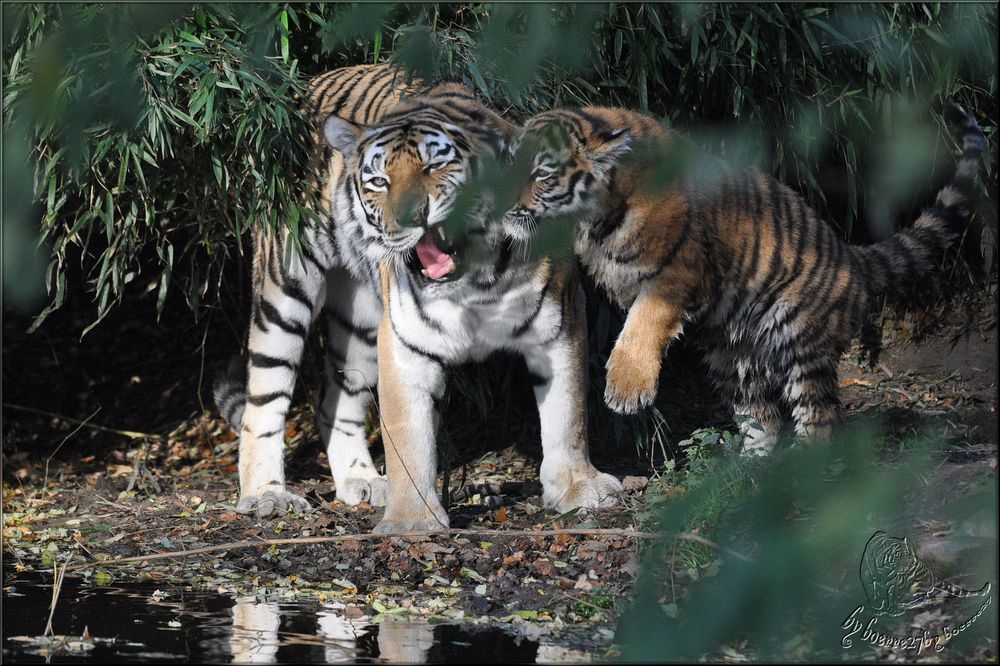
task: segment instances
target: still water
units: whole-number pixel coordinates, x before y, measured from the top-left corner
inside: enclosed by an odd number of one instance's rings
[[[562,645],[545,636],[533,641],[494,627],[388,620],[375,625],[367,615],[348,617],[342,605],[303,601],[267,601],[252,597],[235,598],[217,593],[139,582],[125,582],[103,587],[69,575],[64,581],[52,622],[53,634],[64,637],[55,644],[39,638],[44,633],[52,592],[52,575],[32,572],[15,573],[5,568],[3,580],[3,661],[8,662],[125,662],[158,661],[237,663],[318,663],[352,661],[383,663],[551,663],[591,661],[598,650],[593,644]],[[81,641],[85,629],[89,637]]]

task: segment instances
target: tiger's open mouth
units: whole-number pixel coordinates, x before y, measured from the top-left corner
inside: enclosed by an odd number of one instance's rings
[[[415,254],[410,257],[409,265],[414,274],[418,275],[429,281],[436,282],[448,282],[458,277],[459,263],[455,245],[447,236],[441,223],[429,229],[421,238],[415,247]]]

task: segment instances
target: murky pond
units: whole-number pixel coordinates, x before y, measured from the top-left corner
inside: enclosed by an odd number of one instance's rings
[[[3,579],[3,659],[7,662],[116,662],[171,661],[255,663],[393,662],[414,663],[549,663],[591,661],[600,650],[584,641],[569,646],[545,636],[532,640],[493,626],[434,624],[421,620],[387,620],[374,624],[371,617],[335,604],[323,604],[313,601],[277,601],[252,597],[239,597],[144,582],[118,582],[104,587],[74,576],[65,577],[52,620],[53,639],[43,638],[52,594],[52,575],[33,572],[15,572],[5,567]]]

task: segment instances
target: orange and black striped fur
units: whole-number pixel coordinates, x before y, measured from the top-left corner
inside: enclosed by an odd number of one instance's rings
[[[551,110],[527,121],[518,148],[532,167],[530,178],[502,223],[510,237],[525,240],[548,218],[571,216],[578,221],[575,245],[583,266],[619,305],[629,311],[607,364],[606,403],[617,412],[632,413],[651,404],[655,397],[664,350],[690,324],[696,324],[696,341],[704,351],[714,381],[733,404],[749,452],[766,453],[772,447],[782,423],[790,416],[799,435],[827,431],[839,414],[837,362],[858,330],[873,298],[905,289],[917,275],[929,271],[952,240],[956,227],[971,215],[969,196],[986,143],[975,119],[955,107],[965,149],[953,180],[938,193],[936,202],[910,227],[883,242],[865,246],[848,246],[794,191],[766,175],[706,158],[693,167],[680,158],[693,152],[690,142],[650,117],[624,109],[592,108]]]
[[[590,464],[586,435],[584,348],[586,329],[578,282],[573,271],[548,262],[519,262],[488,220],[489,194],[475,189],[485,162],[506,153],[517,129],[481,103],[460,84],[406,85],[390,66],[362,66],[332,71],[313,80],[308,102],[317,130],[312,138],[319,173],[313,185],[323,197],[322,223],[306,228],[300,253],[284,234],[258,234],[254,270],[254,291],[245,380],[236,375],[217,386],[217,401],[230,423],[241,425],[239,510],[264,515],[306,503],[285,488],[282,454],[284,424],[307,331],[320,310],[326,310],[328,325],[326,370],[317,413],[339,499],[347,503],[387,503],[379,531],[446,527],[449,521],[436,489],[436,434],[447,366],[480,359],[499,349],[521,352],[537,380],[535,389],[542,417],[542,498],[556,510],[612,504],[621,483]],[[388,478],[380,477],[371,460],[363,425],[377,383]]]

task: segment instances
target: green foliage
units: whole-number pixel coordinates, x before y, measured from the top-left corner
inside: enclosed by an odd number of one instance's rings
[[[662,529],[661,515],[673,498],[682,493],[700,492],[702,496],[696,507],[683,522],[682,531],[711,539],[732,508],[745,501],[754,489],[754,474],[755,460],[748,460],[738,466],[726,463],[739,456],[742,448],[742,438],[730,431],[713,428],[701,428],[677,443],[683,462],[679,467],[674,459],[667,461],[664,473],[652,481],[646,494],[648,505],[641,517],[643,528],[650,531]],[[686,567],[708,566],[714,561],[716,554],[712,548],[698,542],[684,541],[673,545],[672,555]]]
[[[293,174],[305,174],[309,161],[301,138],[310,129],[297,110],[296,96],[303,90],[296,62],[266,56],[267,43],[278,38],[283,14],[277,11],[243,13],[222,7],[186,12],[126,5],[54,6],[22,5],[12,11],[17,39],[5,76],[9,84],[4,101],[8,136],[29,136],[35,167],[35,198],[44,204],[40,233],[53,249],[45,280],[54,300],[35,323],[63,301],[71,247],[80,258],[89,290],[96,296],[99,319],[132,281],[141,280],[161,308],[182,261],[186,296],[195,311],[211,286],[217,286],[225,259],[235,247],[226,241],[245,237],[252,223],[295,227],[312,215]]]
[[[583,618],[596,618],[600,616],[603,611],[614,607],[615,600],[614,597],[606,593],[595,592],[574,600],[569,607],[570,611]]]

